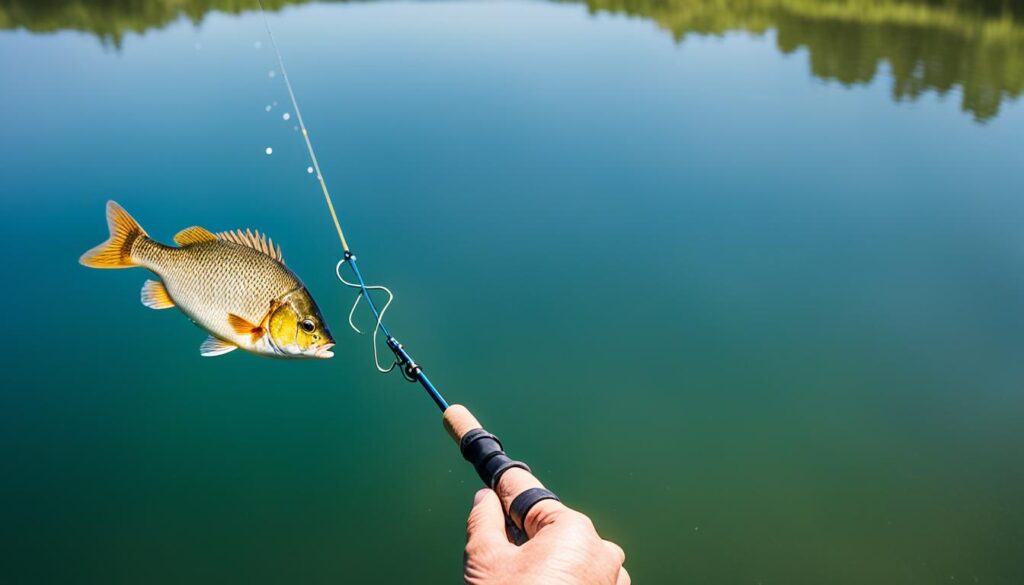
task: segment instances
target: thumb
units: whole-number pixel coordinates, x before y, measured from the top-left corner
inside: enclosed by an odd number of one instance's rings
[[[501,503],[496,493],[490,489],[481,489],[475,494],[474,502],[467,521],[467,551],[488,549],[492,550],[502,547],[511,546],[507,538],[505,528],[505,519]]]

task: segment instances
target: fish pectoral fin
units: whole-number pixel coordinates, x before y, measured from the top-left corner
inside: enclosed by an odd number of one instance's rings
[[[235,332],[241,335],[250,335],[254,343],[261,338],[265,334],[265,330],[262,326],[254,324],[243,318],[234,314],[228,314],[228,321],[229,324]]]
[[[211,241],[217,241],[218,238],[211,232],[199,226],[194,226],[185,229],[177,233],[174,237],[174,241],[180,246],[185,246],[190,244],[194,244]]]
[[[212,336],[210,336],[200,345],[200,352],[203,357],[212,357],[222,355],[238,349],[238,346],[231,343]]]
[[[141,301],[143,305],[149,308],[158,310],[172,308],[176,305],[169,295],[163,283],[159,281],[147,280],[144,284],[141,291]]]

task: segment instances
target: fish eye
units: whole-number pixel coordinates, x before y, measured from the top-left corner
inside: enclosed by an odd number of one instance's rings
[[[316,327],[315,323],[310,319],[304,319],[300,324],[301,328],[307,333],[311,333],[315,331]]]

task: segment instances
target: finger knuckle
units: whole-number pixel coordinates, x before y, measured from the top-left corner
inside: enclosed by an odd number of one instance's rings
[[[527,515],[524,521],[524,526],[533,526],[535,531],[560,521],[567,510],[563,508],[558,508],[535,506]]]
[[[481,514],[477,513],[473,512],[475,513],[471,513],[467,519],[466,526],[467,536],[479,530],[484,521]]]
[[[496,570],[505,565],[505,559],[501,550],[490,546],[474,543],[468,543],[464,549],[464,567],[468,572],[471,568],[477,573],[484,573]]]
[[[597,534],[596,529],[591,519],[587,516],[581,513],[573,511],[573,520],[578,526],[580,530],[588,533]]]
[[[558,519],[559,524],[576,533],[578,536],[590,539],[596,539],[597,535],[596,529],[591,519],[586,515],[576,511],[567,509]]]
[[[475,540],[469,540],[466,544],[464,548],[464,557],[469,558],[476,557],[481,555],[484,549],[484,547]]]
[[[620,546],[613,542],[605,540],[604,542],[607,549],[615,560],[621,565],[625,560],[625,552]]]

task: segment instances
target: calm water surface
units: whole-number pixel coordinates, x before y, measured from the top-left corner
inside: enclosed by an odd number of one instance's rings
[[[370,280],[389,284],[399,295],[389,321],[453,401],[466,403],[569,503],[592,515],[605,536],[623,544],[636,583],[1024,583],[1024,271],[1024,106],[1024,28],[1017,3],[805,2],[607,3],[592,2],[276,4],[271,17],[345,223]],[[5,378],[0,395],[0,581],[8,583],[455,583],[461,569],[464,521],[477,481],[442,431],[435,408],[416,387],[373,373],[368,341],[345,330],[351,295],[332,279],[339,249],[302,147],[261,19],[246,3],[6,2],[0,9],[0,224],[8,294],[2,350]],[[216,230],[256,226],[272,235],[319,301],[340,342],[331,362],[283,362],[236,354],[210,360],[197,356],[203,334],[178,313],[149,311],[137,301],[145,271],[91,271],[77,265],[78,255],[104,238],[103,202],[117,199],[159,240],[195,223]]]

